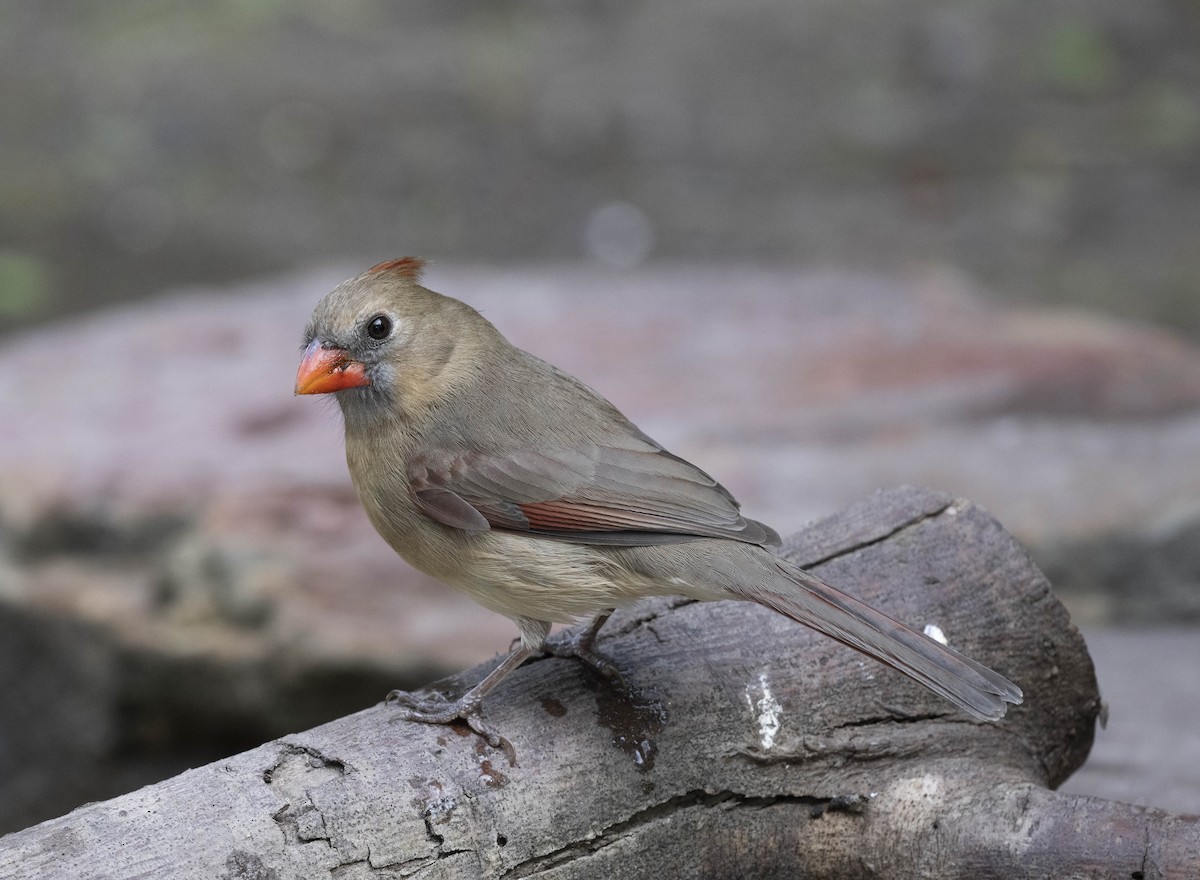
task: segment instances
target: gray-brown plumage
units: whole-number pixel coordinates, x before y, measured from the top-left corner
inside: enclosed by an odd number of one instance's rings
[[[317,305],[306,333],[306,353],[297,378],[297,393],[334,393],[344,414],[348,467],[367,514],[383,538],[412,565],[468,593],[481,604],[515,620],[523,642],[496,670],[458,701],[399,695],[409,718],[436,723],[463,718],[496,745],[504,740],[478,717],[481,698],[509,671],[544,645],[552,623],[596,619],[571,647],[604,670],[612,669],[591,651],[591,640],[610,610],[649,595],[682,595],[701,600],[748,599],[775,609],[903,672],[980,719],[997,719],[1023,695],[1009,680],[839,591],[772,553],[780,539],[771,528],[742,516],[732,495],[706,473],[666,451],[604,399],[576,379],[512,345],[473,308],[419,286],[420,260],[408,258],[383,263],[337,287]]]

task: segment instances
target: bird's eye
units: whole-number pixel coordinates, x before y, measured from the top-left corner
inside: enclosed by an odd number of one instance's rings
[[[384,315],[378,315],[369,320],[366,326],[367,333],[372,339],[379,340],[383,340],[389,337],[393,329],[393,324],[390,318]]]

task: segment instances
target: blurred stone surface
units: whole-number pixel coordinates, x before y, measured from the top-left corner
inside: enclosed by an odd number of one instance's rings
[[[1108,798],[1159,809],[1200,816],[1200,702],[1196,674],[1200,667],[1200,629],[1167,628],[1086,629],[1082,630],[1095,664],[1102,699],[1107,707],[1107,724],[1097,731],[1092,753],[1084,766],[1061,787],[1064,791]]]
[[[506,648],[515,627],[406,567],[370,529],[347,478],[335,405],[291,395],[301,330],[318,297],[360,267],[343,267],[217,291],[193,291],[31,331],[0,346],[0,418],[5,436],[0,484],[0,684],[17,703],[0,724],[0,778],[15,780],[0,793],[0,827],[13,828],[190,762],[213,758],[377,701],[391,687],[412,686]],[[988,507],[1063,584],[1076,617],[1097,623],[1200,618],[1200,571],[1192,538],[1200,527],[1200,352],[1165,331],[1078,312],[990,307],[952,274],[915,272],[907,277],[692,264],[613,272],[568,265],[496,269],[431,265],[426,283],[477,306],[516,343],[582,377],[666,446],[718,476],[755,516],[788,533],[883,486],[910,482],[949,491]],[[66,772],[72,785],[41,785]]]

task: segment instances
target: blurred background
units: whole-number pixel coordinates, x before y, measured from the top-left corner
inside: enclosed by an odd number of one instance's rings
[[[1103,647],[1102,690],[1157,645],[1159,668],[1199,668],[1195,631],[1130,635],[1113,624],[1195,624],[1200,614],[1200,5],[1179,0],[1067,0],[1039,3],[840,0],[673,3],[242,0],[105,4],[22,0],[0,10],[0,519],[0,831],[8,831],[352,710],[506,648],[512,628],[401,568],[362,520],[345,474],[335,416],[289,396],[299,334],[310,306],[335,282],[377,261],[410,253],[431,258],[430,285],[480,306],[517,342],[583,376],[663,442],[722,477],[753,513],[787,532],[882,485],[918,481],[981,501],[1023,539]],[[1165,752],[1200,755],[1199,722],[1179,715],[1178,679],[1156,692],[1134,677],[1127,684],[1174,714],[1137,767],[1119,738],[1092,780],[1096,792],[1199,812],[1200,771],[1146,771]]]
[[[659,258],[768,260],[892,267],[930,260],[954,264],[998,296],[1096,306],[1199,331],[1200,121],[1196,7],[1176,0],[1078,0],[1025,6],[993,2],[795,2],[609,4],[593,2],[385,3],[380,0],[85,3],[41,0],[6,4],[0,19],[3,137],[0,141],[0,309],[7,321],[31,320],[194,282],[212,282],[289,269],[330,258],[357,262],[397,251],[484,262],[595,259],[620,267]]]

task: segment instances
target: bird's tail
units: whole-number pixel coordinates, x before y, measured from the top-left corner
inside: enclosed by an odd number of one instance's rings
[[[1008,703],[1020,704],[1023,698],[1022,691],[1005,677],[914,630],[827,584],[816,577],[778,558],[775,563],[787,581],[744,591],[743,595],[895,668],[972,715],[983,720],[996,720],[1004,716]]]

